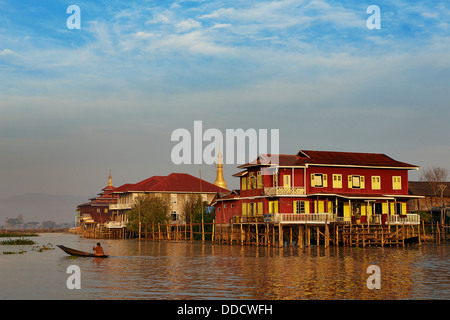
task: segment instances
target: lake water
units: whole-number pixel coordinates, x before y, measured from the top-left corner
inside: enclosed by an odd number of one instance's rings
[[[109,258],[72,258],[55,246],[59,244],[85,251],[91,251],[97,240],[85,239],[73,234],[42,234],[38,237],[29,237],[40,245],[51,245],[56,249],[40,252],[32,250],[33,246],[10,246],[0,245],[0,299],[165,299],[259,299],[264,300],[297,299],[450,299],[450,246],[429,244],[420,246],[388,248],[309,247],[301,249],[294,247],[275,248],[271,247],[216,245],[210,244],[161,241],[157,242],[142,240],[100,240]],[[366,283],[369,276],[367,269],[371,264],[380,267],[381,289],[368,289]],[[66,271],[71,264],[80,267],[81,289],[68,289],[66,282],[71,275]],[[23,254],[2,254],[2,252],[26,250]]]

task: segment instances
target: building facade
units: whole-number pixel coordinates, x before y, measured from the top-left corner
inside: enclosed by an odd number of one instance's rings
[[[242,171],[233,176],[240,178],[240,191],[235,191],[214,200],[216,208],[216,222],[221,223],[229,223],[239,217],[245,220],[251,217],[263,217],[267,219],[282,219],[283,221],[301,219],[331,219],[344,222],[373,222],[405,216],[409,213],[408,201],[416,196],[408,195],[408,170],[418,170],[417,166],[395,160],[383,154],[301,150],[296,155],[279,155],[275,157],[259,156],[255,161],[239,166]],[[270,163],[268,159],[278,159],[277,163]]]
[[[111,204],[115,204],[117,201],[117,195],[113,193],[115,188],[112,184],[112,178],[110,172],[108,180],[108,184],[95,198],[91,198],[89,202],[81,204],[77,206],[78,218],[78,225],[95,224],[102,224],[107,223],[112,220],[112,213],[109,208]]]
[[[186,200],[193,195],[198,195],[209,204],[214,198],[217,193],[229,193],[229,190],[223,188],[185,173],[173,173],[167,176],[154,176],[134,184],[125,184],[115,189],[113,193],[117,196],[117,203],[109,205],[109,209],[114,213],[114,221],[110,223],[110,227],[115,227],[120,228],[125,227],[128,220],[127,213],[135,204],[137,199],[143,195],[153,194],[158,196],[164,194],[169,196],[171,205],[170,212],[170,218],[173,223],[185,223],[183,210]]]

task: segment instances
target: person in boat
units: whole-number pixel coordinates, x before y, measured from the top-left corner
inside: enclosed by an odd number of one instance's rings
[[[93,247],[94,253],[97,256],[103,256],[105,255],[100,243],[98,243],[96,244],[98,245]]]

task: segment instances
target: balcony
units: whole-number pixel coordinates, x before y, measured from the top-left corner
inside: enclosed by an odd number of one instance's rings
[[[322,213],[298,214],[284,213],[282,214],[277,213],[273,214],[264,214],[264,222],[268,222],[286,224],[328,224],[332,223],[347,224],[351,224],[351,217],[338,217],[332,213]],[[395,225],[416,225],[420,224],[420,216],[417,214],[407,214],[405,215],[393,215],[387,216],[386,224]],[[371,218],[370,224],[382,224],[381,215],[376,214]]]
[[[120,210],[131,209],[132,205],[131,203],[128,203],[124,204],[110,204],[109,206],[109,210]]]
[[[127,223],[122,221],[110,221],[104,225],[110,229],[116,229],[125,228]]]
[[[306,194],[305,189],[304,187],[267,187],[269,188],[264,188],[264,191],[267,196],[280,196],[299,195],[304,195]]]
[[[278,220],[281,224],[287,223],[288,224],[328,224],[332,222],[336,222],[336,216],[331,213],[315,213],[311,214],[275,214],[274,218]]]
[[[387,223],[391,224],[403,224],[416,225],[420,224],[420,216],[417,214],[408,214],[404,215],[392,215],[388,216]]]

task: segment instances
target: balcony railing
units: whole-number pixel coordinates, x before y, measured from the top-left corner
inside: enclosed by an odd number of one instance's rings
[[[278,217],[280,223],[289,223],[310,224],[308,223],[315,224],[327,224],[331,222],[335,222],[335,215],[331,213],[314,213],[312,214],[279,214]]]
[[[127,223],[122,221],[110,221],[104,225],[106,226],[106,227],[111,229],[124,228],[125,228]]]
[[[131,209],[132,206],[131,203],[127,203],[123,204],[110,204],[109,207],[110,210],[116,210]]]
[[[284,224],[327,224],[331,223],[348,224],[352,223],[351,217],[339,217],[335,214],[329,213],[296,214],[286,213],[280,214],[277,213],[273,214],[264,214],[264,222],[272,222]],[[415,225],[420,224],[420,216],[417,214],[407,214],[405,215],[393,215],[387,216],[386,223],[391,225],[402,224],[406,224]],[[381,224],[382,222],[381,215],[373,215],[370,224]]]
[[[408,214],[404,215],[392,215],[388,216],[387,221],[390,224],[420,224],[420,216],[417,214]]]
[[[305,195],[305,188],[303,187],[267,187],[269,188],[264,188],[265,194],[269,196],[273,196],[284,195],[282,196],[289,195]]]

